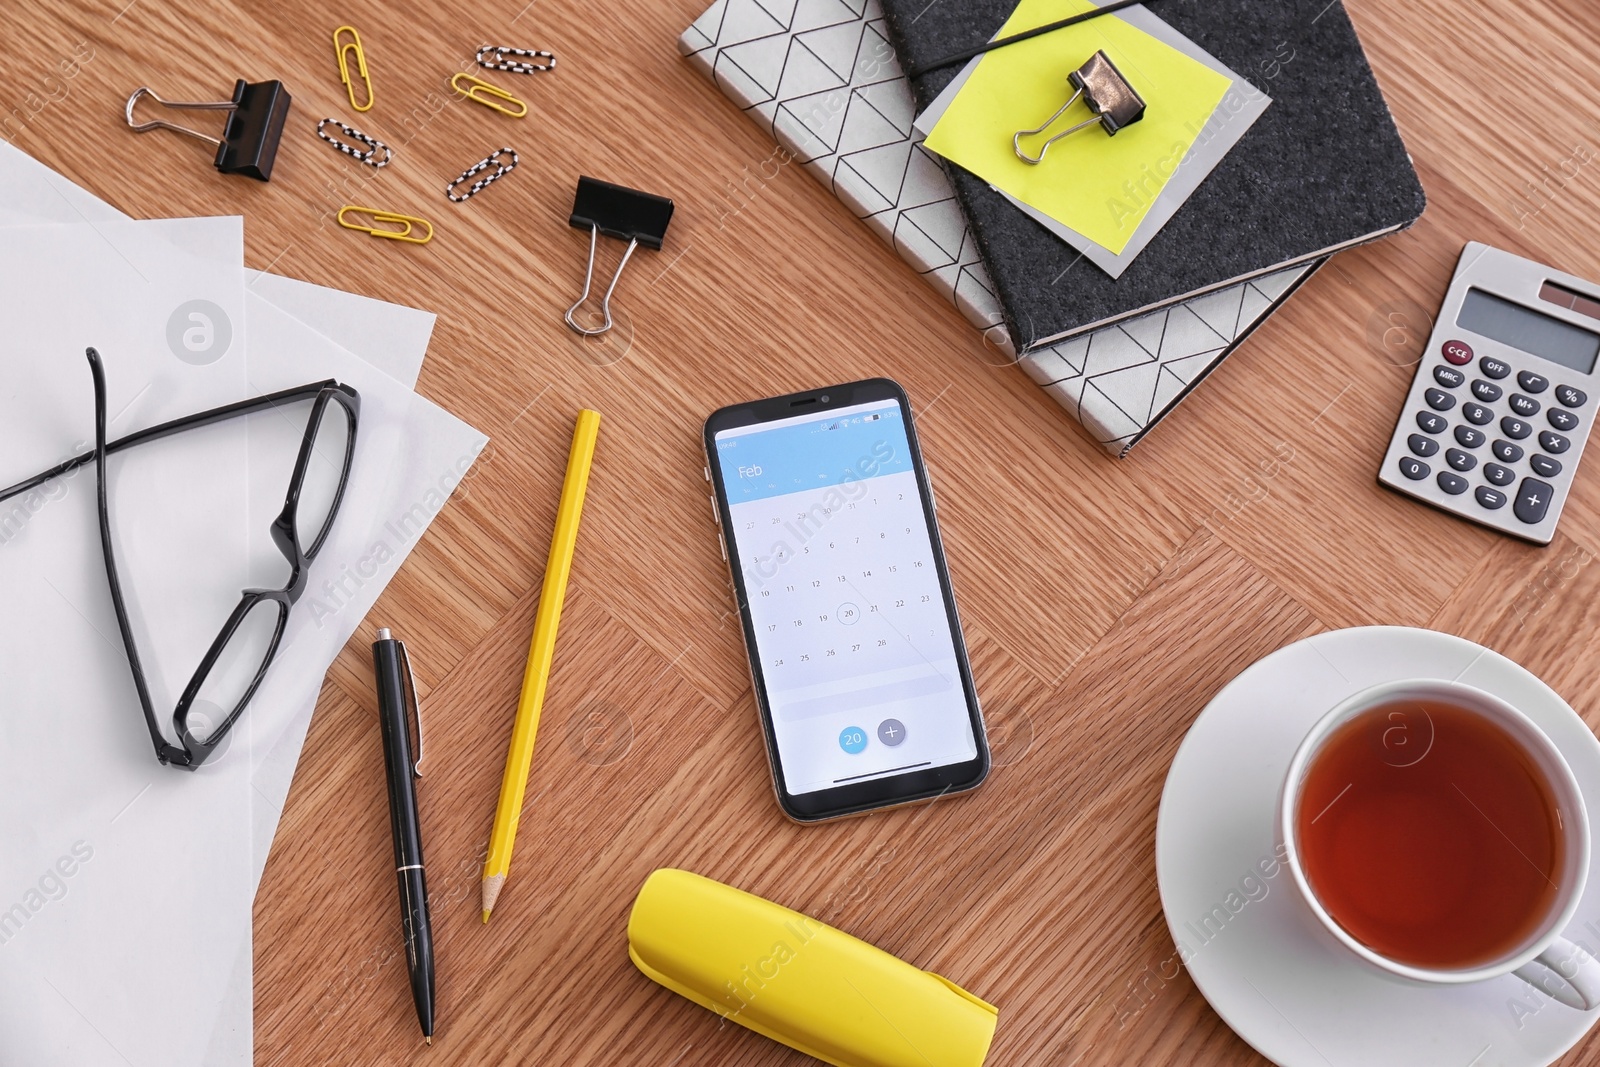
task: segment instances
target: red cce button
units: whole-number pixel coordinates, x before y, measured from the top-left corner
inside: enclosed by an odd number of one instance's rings
[[[1451,363],[1457,365],[1463,365],[1471,361],[1473,355],[1473,351],[1470,346],[1460,340],[1448,340],[1442,347],[1442,355]]]

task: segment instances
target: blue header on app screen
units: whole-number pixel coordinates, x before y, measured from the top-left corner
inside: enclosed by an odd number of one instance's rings
[[[899,405],[891,401],[883,406],[869,405],[843,409],[819,418],[751,432],[717,436],[716,446],[730,505],[912,470],[910,449]]]

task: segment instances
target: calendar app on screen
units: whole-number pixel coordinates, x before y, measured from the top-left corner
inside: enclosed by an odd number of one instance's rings
[[[786,787],[794,795],[975,759],[978,750],[902,410],[890,399],[722,431],[714,439],[728,504],[731,539],[743,583]]]

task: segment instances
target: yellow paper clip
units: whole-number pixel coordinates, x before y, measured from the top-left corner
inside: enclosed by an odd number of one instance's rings
[[[341,208],[337,216],[338,224],[345,228],[367,233],[373,237],[386,238],[420,244],[426,244],[433,235],[433,226],[425,219],[386,212],[367,207],[348,205]],[[369,226],[346,220],[346,213],[364,213],[370,217],[372,222]],[[384,224],[400,224],[402,230],[379,228]],[[420,225],[424,234],[419,237],[413,235],[413,230]]]
[[[336,29],[333,34],[341,81],[346,88],[351,107],[358,112],[368,111],[373,106],[374,94],[359,33],[351,26],[346,25]],[[353,51],[355,59],[357,73],[365,88],[366,102],[362,105],[357,102],[355,85],[352,79],[348,58]],[[351,40],[341,41],[341,34],[349,33]]]
[[[468,99],[515,118],[522,118],[528,114],[528,105],[504,90],[485,81],[464,73],[457,73],[451,78],[450,85],[455,91],[464,95]],[[504,106],[496,100],[507,102],[519,110]],[[469,83],[465,89],[461,83]]]

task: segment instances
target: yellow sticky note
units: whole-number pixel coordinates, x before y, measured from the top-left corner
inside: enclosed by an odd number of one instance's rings
[[[1230,79],[1111,14],[987,53],[925,140],[928,148],[1115,253],[1120,254],[1230,86]],[[1042,124],[1074,91],[1066,77],[1099,50],[1104,51],[1147,105],[1143,119],[1109,137],[1097,124],[1053,144],[1040,164],[1030,166],[1015,155],[1012,134]],[[1089,0],[1022,0],[999,34],[1015,34],[1093,8]],[[1092,115],[1081,100],[1039,137],[1024,138],[1024,148],[1036,154],[1043,139]]]

